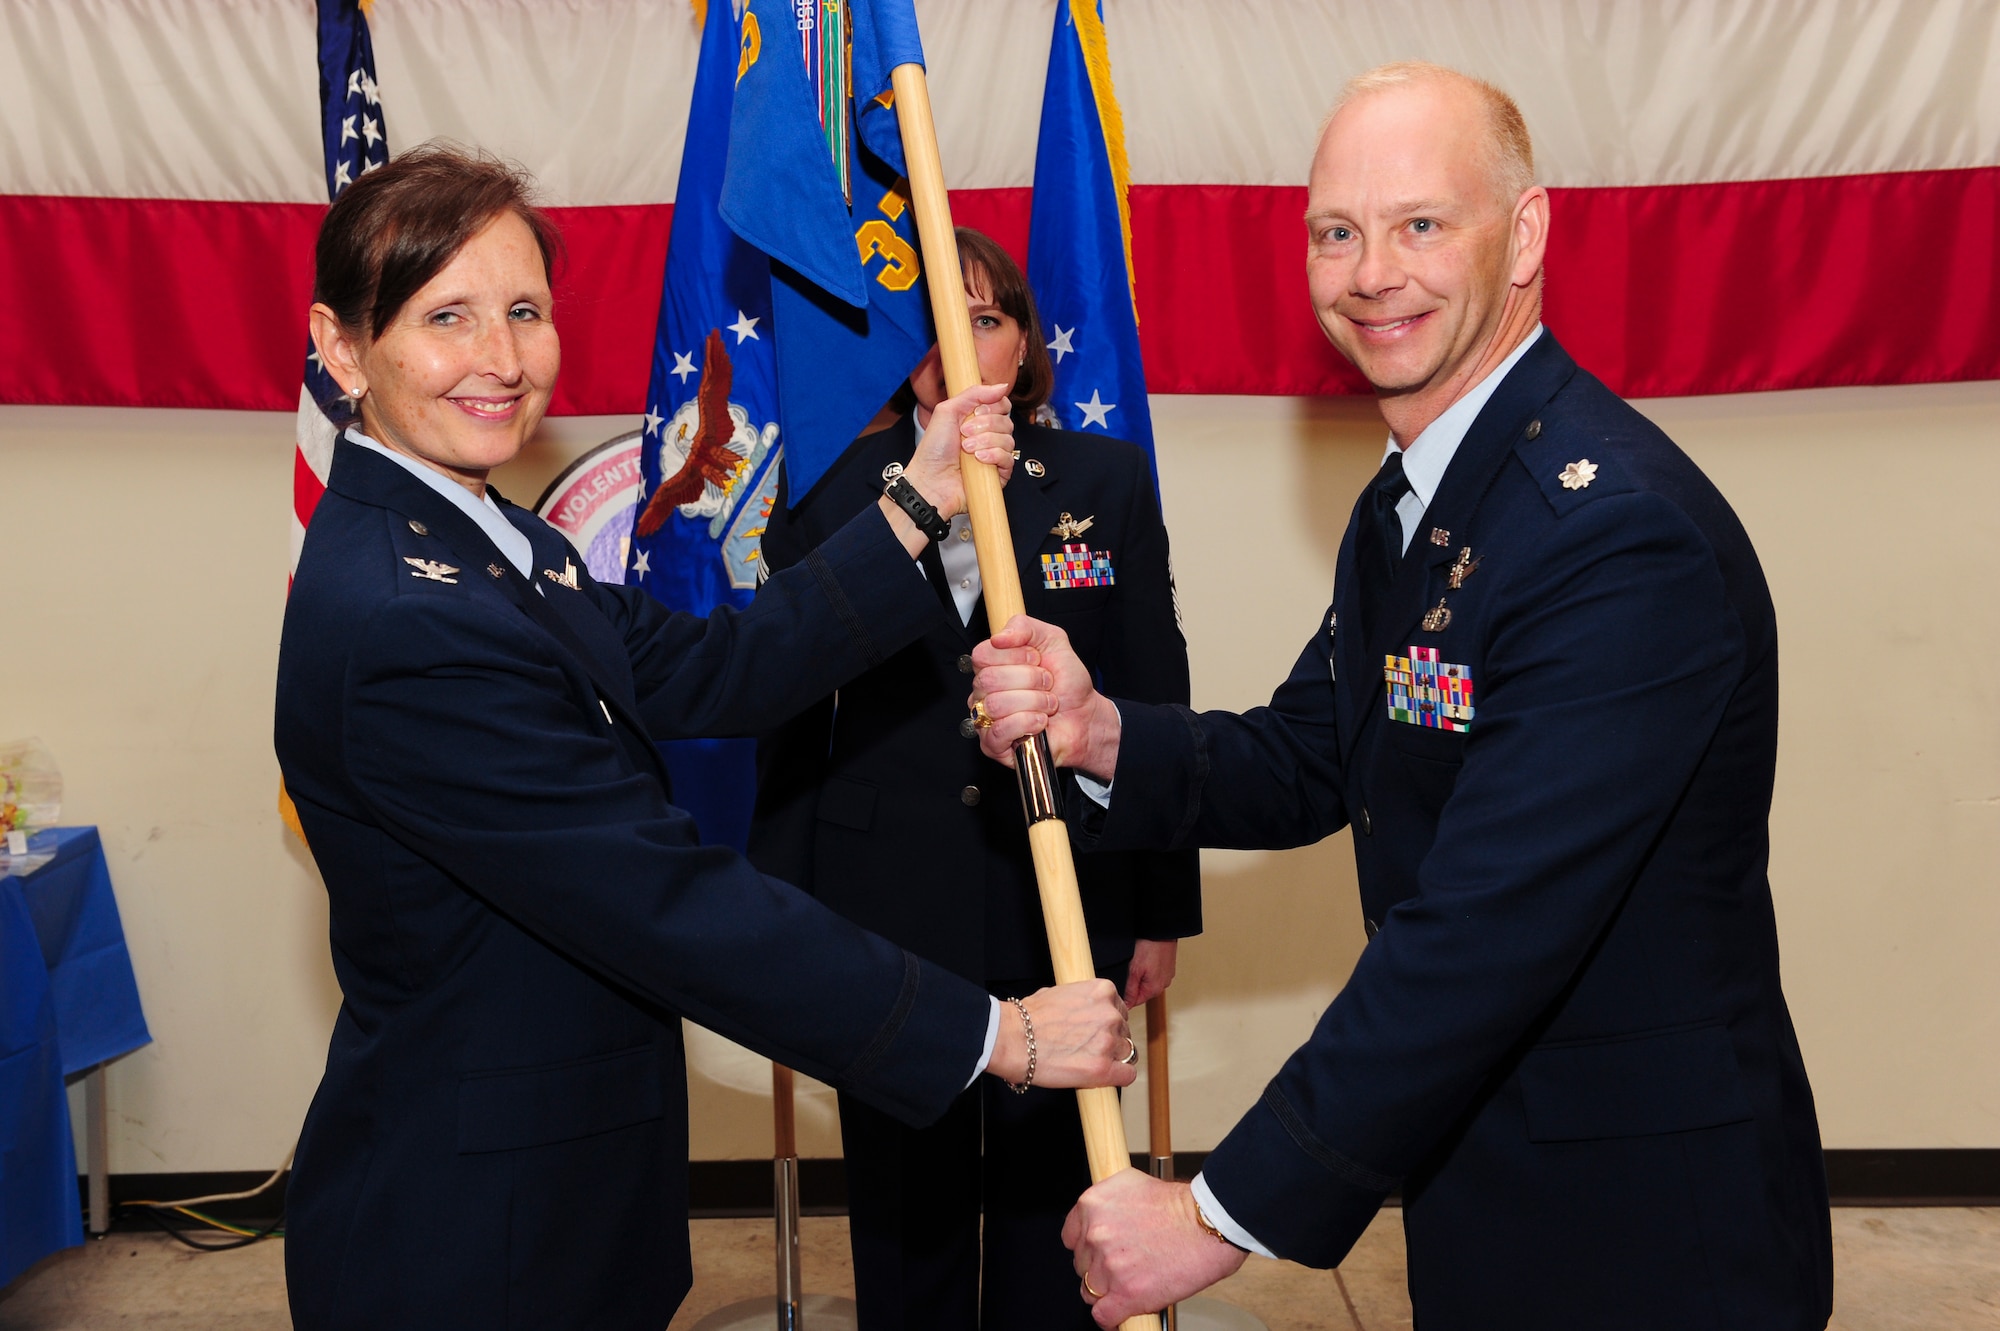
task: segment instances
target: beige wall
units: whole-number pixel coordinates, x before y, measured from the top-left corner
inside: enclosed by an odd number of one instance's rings
[[[69,787],[65,820],[101,826],[155,1042],[113,1072],[113,1169],[122,1172],[268,1168],[287,1150],[315,1082],[337,996],[326,960],[324,898],[309,862],[277,824],[269,734],[272,679],[284,592],[292,422],[279,415],[0,406],[0,544],[9,570],[0,607],[0,739],[38,733],[59,756]],[[2000,383],[1769,394],[1640,404],[1686,446],[1735,503],[1762,552],[1781,618],[1785,693],[1772,867],[1791,999],[1830,1147],[2000,1147],[2000,802],[2000,604],[1987,573],[2000,538]],[[1162,484],[1200,706],[1252,706],[1283,674],[1329,599],[1334,544],[1354,495],[1378,460],[1382,432],[1368,403],[1262,398],[1156,398]],[[1208,854],[1208,934],[1185,948],[1175,1023],[1176,1146],[1210,1147],[1336,992],[1361,944],[1346,837],[1285,854]],[[751,1157],[768,1149],[765,1063],[698,1031],[691,1038],[696,1156]],[[499,481],[527,501],[566,459],[630,423],[578,417],[555,421]],[[837,1152],[829,1098],[819,1091],[801,1107],[806,1153]],[[1139,1097],[1127,1097],[1135,1146],[1144,1142]]]

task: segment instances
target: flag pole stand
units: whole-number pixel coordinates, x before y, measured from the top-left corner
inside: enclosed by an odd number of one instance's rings
[[[774,1143],[773,1171],[776,1262],[776,1297],[744,1300],[723,1307],[695,1323],[691,1331],[814,1331],[856,1331],[858,1319],[854,1301],[833,1296],[804,1294],[801,1268],[799,1162],[797,1151],[793,1070],[773,1062]]]
[[[956,396],[979,382],[979,371],[924,68],[909,62],[891,70],[892,87],[947,391]],[[1087,981],[1095,976],[1066,825],[1061,816],[1057,778],[1045,734],[1018,743],[1013,754],[1057,983]],[[989,624],[997,629],[1025,610],[997,469],[961,452],[960,465]],[[1110,1087],[1081,1089],[1077,1094],[1091,1176],[1098,1181],[1131,1166],[1117,1091]],[[1120,1331],[1159,1331],[1159,1317],[1149,1312],[1123,1320]]]
[[[1149,1148],[1151,1172],[1157,1177],[1171,1182],[1176,1177],[1171,1140],[1170,1083],[1168,1050],[1169,1028],[1167,997],[1164,993],[1146,1004],[1146,1064],[1148,1080]],[[1166,1309],[1162,1315],[1166,1331],[1269,1331],[1265,1323],[1247,1311],[1212,1297],[1194,1297]]]

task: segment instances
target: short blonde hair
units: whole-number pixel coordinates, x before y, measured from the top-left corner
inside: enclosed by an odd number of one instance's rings
[[[1442,65],[1420,61],[1402,61],[1376,67],[1350,78],[1326,119],[1329,123],[1342,109],[1360,97],[1382,91],[1427,82],[1451,82],[1476,94],[1488,112],[1488,167],[1495,184],[1509,204],[1536,183],[1532,140],[1521,111],[1511,96],[1493,84]]]

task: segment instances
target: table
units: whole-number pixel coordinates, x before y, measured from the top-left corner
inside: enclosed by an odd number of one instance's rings
[[[52,852],[50,861],[24,874],[0,875],[0,1286],[48,1253],[83,1241],[76,1191],[77,1170],[64,1079],[85,1076],[92,1233],[108,1227],[104,1064],[150,1042],[99,835],[94,827],[46,829],[31,836],[30,852]]]

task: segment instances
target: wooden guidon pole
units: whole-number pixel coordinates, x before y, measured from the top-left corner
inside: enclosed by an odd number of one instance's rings
[[[1168,1007],[1166,994],[1161,994],[1146,1003],[1147,1029],[1146,1062],[1148,1076],[1149,1148],[1155,1176],[1172,1181],[1173,1177],[1168,1042]]]
[[[907,63],[892,70],[892,85],[947,390],[953,396],[980,382],[979,371],[924,69]],[[1066,824],[1061,818],[1055,770],[1044,735],[1018,743],[1014,753],[1056,982],[1088,981],[1095,975]],[[961,452],[960,464],[989,623],[995,630],[1025,611],[998,470]],[[1117,1093],[1113,1088],[1088,1088],[1077,1092],[1092,1179],[1101,1180],[1131,1165]],[[1124,1320],[1120,1331],[1159,1331],[1158,1317],[1147,1313]]]
[[[1175,1176],[1172,1150],[1168,1040],[1168,998],[1163,992],[1146,1003],[1146,1062],[1148,1081],[1149,1136],[1148,1146],[1153,1176],[1171,1182]],[[1166,1331],[1178,1331],[1178,1308],[1169,1305],[1161,1314]]]

